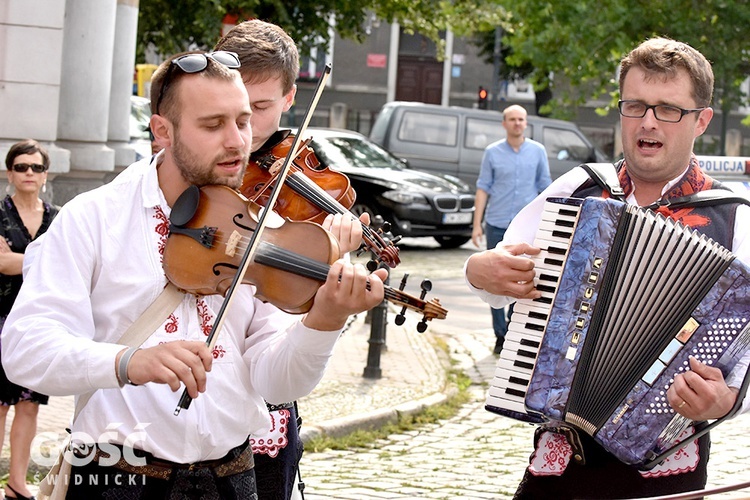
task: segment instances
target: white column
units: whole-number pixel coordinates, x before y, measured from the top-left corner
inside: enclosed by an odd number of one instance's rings
[[[388,55],[387,91],[386,102],[391,102],[395,100],[397,81],[398,59],[400,40],[400,24],[394,21],[391,25],[390,39],[389,56]]]
[[[63,60],[58,125],[58,144],[71,151],[71,169],[78,170],[105,172],[114,170],[115,160],[114,151],[106,146],[109,124],[110,92],[111,88],[116,10],[116,0],[66,0],[63,45]]]
[[[445,57],[443,65],[443,80],[441,102],[442,106],[448,106],[450,103],[450,96],[452,76],[453,43],[454,37],[451,30],[447,30],[445,40]]]
[[[108,133],[108,146],[115,150],[115,167],[124,167],[135,161],[135,151],[128,143],[130,139],[129,123],[130,119],[130,98],[133,88],[133,77],[135,65],[135,55],[137,39],[138,11],[138,0],[117,0],[113,63],[112,68],[112,76]]]
[[[2,114],[0,121],[0,152],[3,162],[10,145],[26,138],[33,138],[43,143],[49,149],[52,173],[66,172],[69,168],[69,152],[56,147],[53,143],[56,139],[61,76],[63,27],[65,15],[64,5],[58,0],[2,0],[0,11],[0,99]]]

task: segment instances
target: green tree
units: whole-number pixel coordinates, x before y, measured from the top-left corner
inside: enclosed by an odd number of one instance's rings
[[[717,0],[664,0],[660,1],[632,0],[611,0],[605,3],[593,0],[560,0],[553,2],[538,0],[501,0],[511,17],[504,39],[512,51],[506,59],[507,64],[516,67],[532,66],[531,79],[536,88],[550,83],[556,96],[549,105],[559,114],[567,106],[574,106],[591,99],[609,95],[610,106],[617,101],[616,69],[620,59],[639,42],[654,36],[665,36],[686,42],[702,52],[712,62],[716,79],[716,86],[713,106],[722,110],[722,152],[728,111],[748,100],[739,87],[750,73],[750,51],[747,47],[746,34],[750,21],[750,4],[743,1]]]
[[[422,0],[417,2],[408,0],[364,0],[357,2],[346,0],[318,0],[314,2],[301,2],[294,0],[140,0],[137,55],[138,60],[143,61],[146,47],[153,46],[159,53],[170,54],[193,48],[206,49],[214,45],[220,36],[222,20],[226,14],[235,15],[240,19],[257,18],[278,24],[296,41],[302,53],[307,53],[311,47],[330,43],[333,24],[336,34],[343,38],[361,41],[365,38],[367,21],[373,15],[388,22],[398,21],[406,31],[424,35],[442,46],[441,34],[448,26],[459,34],[465,34],[497,22],[500,9],[490,0]]]

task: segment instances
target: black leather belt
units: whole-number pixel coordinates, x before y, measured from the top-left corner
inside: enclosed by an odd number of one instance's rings
[[[188,464],[177,463],[157,458],[149,454],[145,457],[146,465],[133,465],[121,457],[117,462],[108,466],[130,473],[142,475],[153,478],[167,480],[172,476],[173,472],[181,470],[189,470],[210,469],[218,477],[224,477],[248,471],[253,468],[254,464],[251,446],[246,443],[228,452],[226,456],[220,459],[199,462]],[[106,459],[110,458],[110,454],[102,451],[97,445],[94,460],[98,462],[102,458]]]

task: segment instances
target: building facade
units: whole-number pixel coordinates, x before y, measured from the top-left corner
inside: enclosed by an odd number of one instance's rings
[[[135,160],[136,153],[129,142],[130,100],[133,90],[139,0],[4,0],[0,15],[0,70],[0,106],[4,118],[0,123],[0,154],[4,158],[10,145],[24,138],[36,138],[48,147],[52,161],[46,197],[60,206],[78,193],[102,185]],[[297,100],[284,125],[298,126],[311,100],[317,77],[326,63],[331,63],[333,70],[311,120],[311,125],[353,129],[368,135],[372,123],[382,105],[393,100],[412,100],[452,106],[476,107],[479,86],[489,90],[488,100],[493,108],[502,109],[513,102],[522,105],[535,115],[535,96],[532,88],[523,82],[494,82],[494,66],[481,58],[476,47],[467,40],[444,34],[444,57],[439,57],[435,44],[419,34],[407,34],[399,25],[368,19],[367,36],[361,44],[335,37],[331,47],[302,58]],[[619,154],[616,110],[603,117],[594,112],[599,103],[592,103],[578,110],[575,121],[605,153],[615,157]],[[748,110],[728,116],[728,155],[750,156],[750,132],[739,123]],[[704,154],[717,154],[710,144],[717,143],[722,120],[717,116],[699,146]],[[5,178],[0,178],[0,190],[6,187]]]

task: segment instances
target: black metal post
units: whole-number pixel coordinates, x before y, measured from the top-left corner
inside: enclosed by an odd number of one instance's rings
[[[387,308],[385,301],[372,309],[370,338],[368,340],[369,347],[368,351],[367,364],[364,370],[363,377],[374,379],[379,379],[382,375],[382,371],[380,367],[380,358],[385,342],[387,319]]]
[[[387,314],[387,304],[384,299],[382,302],[373,308],[370,312],[371,325],[370,334],[368,341],[369,346],[368,351],[367,364],[364,370],[363,378],[378,379],[382,377],[382,371],[380,367],[380,359],[386,340]],[[386,279],[385,284],[387,285],[389,280]]]

